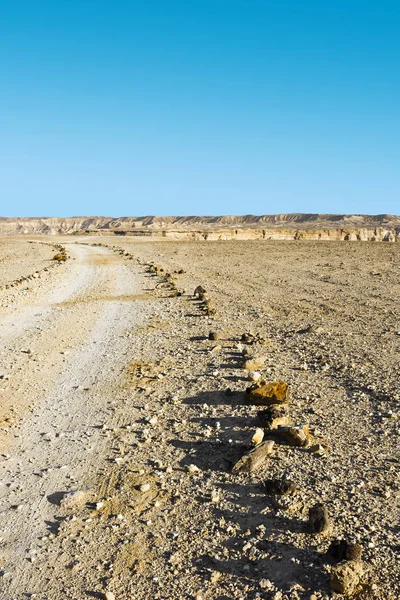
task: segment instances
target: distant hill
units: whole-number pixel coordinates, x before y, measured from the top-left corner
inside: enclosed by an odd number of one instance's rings
[[[294,237],[300,238],[339,239],[374,239],[378,241],[397,241],[400,236],[400,216],[383,214],[377,215],[316,214],[292,213],[294,214],[227,216],[168,216],[120,217],[116,218],[97,216],[61,218],[53,217],[29,218],[8,218],[0,217],[0,235],[16,235],[103,234],[130,235],[158,237],[192,238],[221,239],[262,237],[267,238],[286,238],[286,232],[290,239]],[[361,237],[357,237],[357,232],[361,232]]]

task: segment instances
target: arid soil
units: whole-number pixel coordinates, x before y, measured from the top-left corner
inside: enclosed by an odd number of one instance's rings
[[[0,596],[3,600],[104,598],[108,600],[187,599],[322,599],[352,597],[364,599],[396,600],[399,596],[398,475],[400,316],[400,266],[398,245],[348,242],[140,242],[132,238],[48,238],[29,241],[1,240],[0,249],[1,280],[0,299],[0,471]],[[258,373],[267,380],[287,382],[290,392],[283,417],[306,433],[307,441],[302,447],[292,446],[281,430],[269,430],[259,413],[266,406],[256,406],[245,392]],[[339,559],[326,551],[334,540],[350,542],[357,557],[346,561],[348,592],[335,592],[330,583]],[[257,427],[273,449],[252,472],[237,472],[234,466],[248,450]],[[15,287],[9,287],[16,279],[52,265],[53,241],[64,246],[70,259]],[[313,532],[309,511],[320,503],[324,512],[323,533]],[[192,294],[199,284],[206,290],[207,305]]]
[[[48,263],[57,251],[50,240],[46,243],[28,242],[23,238],[7,240],[0,239],[0,288],[11,283],[18,278],[31,276],[36,272],[40,272],[49,267],[53,263]]]

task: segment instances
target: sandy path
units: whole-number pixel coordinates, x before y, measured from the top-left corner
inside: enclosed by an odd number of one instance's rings
[[[23,370],[24,376],[15,392],[22,398],[29,398],[31,409],[23,418],[0,463],[0,527],[6,576],[0,598],[20,598],[27,589],[31,565],[35,560],[40,538],[47,535],[59,509],[57,505],[62,493],[73,490],[87,490],[94,483],[96,468],[104,454],[108,437],[101,427],[110,408],[109,384],[126,362],[127,338],[122,337],[125,330],[139,321],[134,300],[126,300],[136,290],[132,270],[122,260],[104,249],[74,246],[70,248],[75,258],[73,268],[60,287],[48,295],[39,306],[27,307],[16,316],[10,315],[0,321],[1,343],[13,372]],[[20,351],[21,347],[31,349],[32,357]],[[39,366],[34,360],[40,352]],[[65,354],[65,348],[73,346],[72,350]]]
[[[12,306],[9,315],[0,317],[0,349],[4,346],[8,339],[14,339],[22,334],[28,329],[32,329],[41,325],[47,317],[49,317],[57,304],[64,302],[78,294],[86,289],[95,275],[95,270],[90,262],[93,252],[90,248],[81,246],[72,246],[70,252],[73,257],[76,261],[74,267],[65,279],[57,282],[58,286],[47,294],[42,303],[36,303],[22,308],[18,306]]]

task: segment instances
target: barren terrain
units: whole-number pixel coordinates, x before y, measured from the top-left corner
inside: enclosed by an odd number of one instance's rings
[[[49,267],[49,261],[54,255],[56,250],[51,241],[47,243],[28,242],[23,238],[9,240],[0,240],[0,287],[10,284],[18,278],[30,276]]]
[[[129,237],[57,237],[2,239],[0,245],[0,539],[0,598],[5,600],[106,598],[110,600],[258,598],[324,600],[354,596],[364,599],[394,600],[399,598],[398,475],[400,311],[400,266],[398,244],[295,241],[148,242]],[[290,392],[284,418],[308,432],[307,444],[298,448],[263,424],[259,409],[244,392],[256,376],[248,371],[259,372],[264,379],[288,383]],[[337,565],[328,547],[339,538],[361,546],[360,575],[351,594],[334,592],[329,581]],[[249,449],[251,436],[260,426],[265,440],[275,441],[270,454],[250,474],[233,467]],[[310,528],[309,509],[320,503],[329,515],[329,525],[319,535]],[[291,494],[271,493],[271,482],[291,482]],[[67,262],[51,261],[57,242],[65,246]],[[206,290],[207,305],[192,293],[199,284]]]

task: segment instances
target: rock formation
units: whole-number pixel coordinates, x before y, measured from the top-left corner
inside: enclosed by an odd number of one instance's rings
[[[215,216],[165,217],[157,216],[135,217],[80,217],[60,218],[54,217],[32,218],[8,218],[0,217],[0,235],[46,235],[69,234],[125,235],[182,240],[228,240],[232,239],[245,240],[249,239],[260,240],[266,239],[279,240],[387,241],[391,242],[400,241],[400,216],[388,215],[341,215],[307,214],[295,214],[228,216]]]

